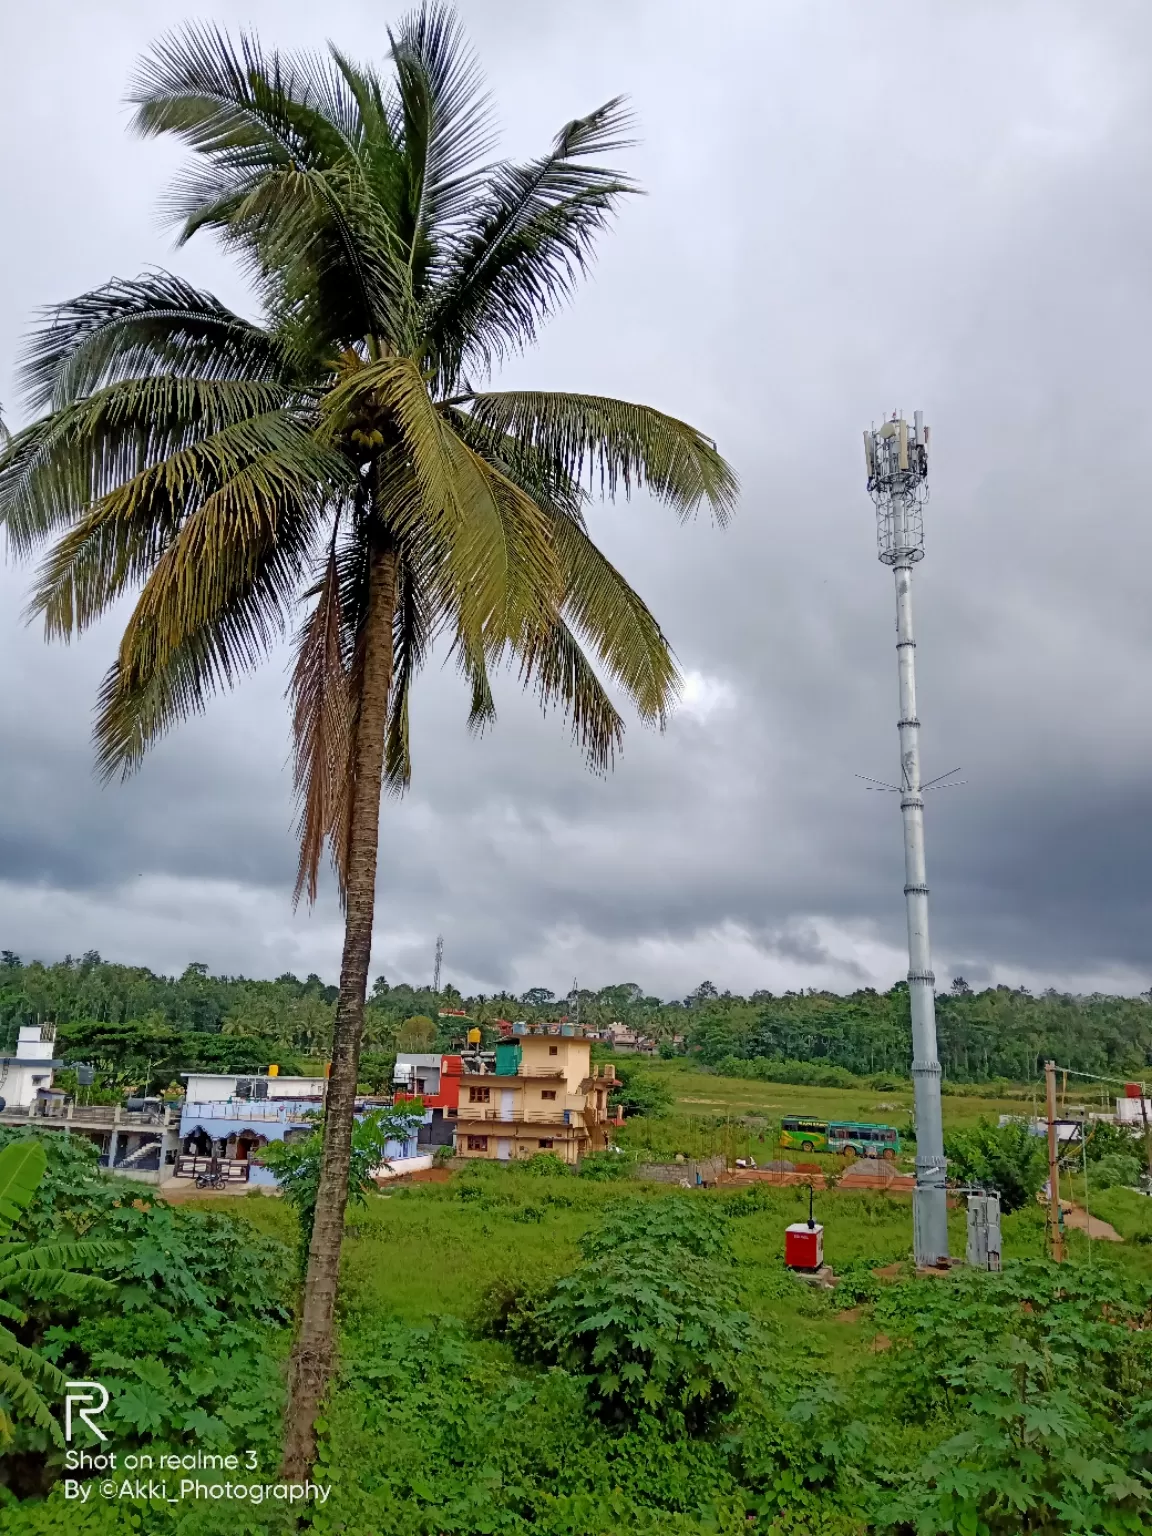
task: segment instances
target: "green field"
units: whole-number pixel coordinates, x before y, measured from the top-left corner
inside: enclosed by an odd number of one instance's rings
[[[823,1119],[885,1123],[905,1132],[912,1123],[912,1084],[884,1089],[868,1086],[840,1088],[777,1083],[723,1076],[699,1069],[686,1061],[645,1060],[638,1070],[664,1084],[675,1097],[668,1115],[640,1117],[626,1123],[617,1136],[618,1143],[645,1159],[726,1157],[730,1160],[751,1156],[759,1165],[776,1158],[798,1156],[778,1149],[779,1121],[786,1115],[807,1114]],[[943,1096],[945,1131],[1006,1115],[1030,1114],[1032,1094],[1021,1088],[1014,1097],[971,1094]],[[906,1143],[900,1165],[911,1168],[915,1150]],[[816,1154],[814,1160],[829,1169],[841,1160]]]
[[[965,1370],[977,1371],[986,1350],[1006,1360],[1016,1345],[1012,1319],[980,1334],[959,1291],[954,1317],[950,1289],[965,1279],[913,1278],[911,1196],[819,1187],[814,1204],[838,1287],[814,1290],[788,1273],[783,1262],[785,1228],[808,1214],[808,1188],[728,1187],[687,1192],[636,1179],[601,1182],[560,1172],[538,1177],[530,1166],[473,1163],[444,1182],[394,1186],[350,1209],[344,1257],[341,1314],[343,1369],[324,1419],[323,1478],[334,1488],[330,1507],[315,1517],[318,1536],[436,1536],[440,1533],[546,1531],[549,1536],[724,1536],[749,1530],[761,1475],[740,1445],[744,1435],[763,1450],[778,1517],[754,1525],[772,1536],[896,1536],[892,1527],[864,1517],[889,1481],[903,1487],[927,1454],[968,1422],[958,1402],[923,1416],[898,1403],[919,1356],[910,1344],[917,1317],[939,1297],[940,1323]],[[731,1302],[753,1321],[758,1383],[732,1438],[690,1440],[604,1431],[589,1417],[571,1375],[536,1367],[490,1326],[503,1297],[550,1293],[581,1265],[580,1241],[613,1214],[632,1225],[668,1201],[723,1209],[730,1253]],[[651,1069],[677,1092],[671,1114],[632,1122],[625,1137],[638,1147],[679,1140],[689,1154],[732,1119],[746,1136],[798,1109],[842,1118],[903,1118],[885,1105],[907,1103],[907,1095],[744,1082],[660,1062]],[[1079,1230],[1067,1232],[1067,1266],[1112,1297],[1134,1282],[1152,1286],[1152,1203],[1122,1189],[1090,1197],[1092,1211],[1115,1225],[1125,1241],[1091,1243]],[[1004,1260],[1041,1260],[1045,1250],[1045,1212],[1038,1203],[1003,1218]],[[285,1201],[254,1194],[211,1202],[292,1243],[295,1219]],[[947,1100],[949,1124],[1020,1111],[1020,1100],[976,1097]],[[952,1252],[965,1253],[965,1212],[959,1200],[949,1216]],[[1021,1528],[1010,1519],[984,1528],[1005,1536]],[[833,1477],[820,1469],[829,1455],[843,1469]],[[1050,1524],[1053,1536],[1072,1536],[1066,1524]]]
[[[675,1113],[691,1116],[762,1116],[778,1122],[782,1115],[808,1113],[826,1119],[876,1121],[898,1125],[909,1119],[913,1110],[911,1082],[894,1089],[813,1087],[722,1076],[694,1068],[689,1062],[651,1060],[643,1062],[642,1071],[666,1083],[676,1096]],[[947,1129],[974,1123],[982,1117],[1027,1113],[1033,1095],[1021,1090],[1013,1097],[944,1094],[943,1103],[944,1122]]]

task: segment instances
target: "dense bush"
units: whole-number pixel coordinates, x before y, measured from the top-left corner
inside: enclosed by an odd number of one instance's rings
[[[946,1138],[945,1149],[949,1164],[949,1176],[953,1181],[980,1186],[999,1192],[1002,1210],[1010,1212],[1020,1209],[1036,1196],[1047,1176],[1047,1147],[1044,1139],[1033,1134],[1026,1120],[1012,1120],[1002,1126],[994,1126],[982,1119],[975,1127],[953,1132]]]
[[[762,1057],[742,1058],[727,1056],[715,1062],[714,1070],[722,1075],[798,1085],[849,1088],[859,1086],[863,1080],[844,1067],[835,1064]]]
[[[1138,1157],[1115,1152],[1090,1164],[1089,1187],[1094,1190],[1103,1190],[1118,1187],[1138,1187],[1145,1169]]]
[[[586,1179],[603,1182],[625,1180],[631,1175],[634,1165],[634,1159],[628,1154],[622,1151],[608,1149],[586,1155],[579,1166],[579,1176]]]
[[[748,1343],[750,1324],[740,1308],[724,1263],[729,1257],[725,1216],[719,1207],[672,1197],[658,1201],[624,1200],[580,1241],[582,1262],[546,1294],[509,1292],[490,1303],[496,1331],[511,1342],[522,1358],[558,1366],[581,1378],[596,1414],[610,1425],[632,1427],[651,1421],[674,1433],[702,1434],[735,1405],[741,1353]]]
[[[950,1532],[1016,1536],[1020,1533],[1144,1533],[1152,1524],[1152,1346],[1145,1332],[1152,1296],[1148,1286],[1105,1264],[1082,1268],[1033,1261],[1014,1264],[1001,1275],[958,1272],[946,1282],[923,1281],[889,1290],[877,1305],[877,1317],[896,1338],[874,1381],[892,1415],[909,1423],[937,1422],[940,1441],[891,1500],[878,1506],[884,1521],[923,1533]]]
[[[673,1093],[664,1082],[650,1075],[646,1075],[633,1063],[616,1060],[615,1071],[621,1086],[610,1094],[609,1102],[612,1107],[622,1108],[626,1117],[659,1116],[671,1110],[675,1101]]]
[[[208,1451],[254,1452],[266,1472],[277,1465],[281,1385],[279,1361],[287,1342],[291,1269],[289,1249],[230,1216],[153,1204],[140,1187],[98,1172],[95,1148],[78,1138],[50,1135],[43,1138],[48,1170],[37,1197],[13,1231],[20,1238],[64,1244],[77,1237],[114,1242],[118,1256],[100,1271],[115,1287],[99,1307],[83,1306],[65,1292],[43,1294],[34,1284],[15,1298],[24,1316],[20,1339],[73,1380],[100,1380],[112,1394],[104,1420],[118,1450],[186,1450],[191,1436]],[[62,1473],[63,1455],[48,1432],[22,1419],[18,1405],[0,1395],[0,1412],[15,1420],[13,1437],[0,1464],[0,1500],[44,1495]],[[160,1509],[150,1530],[175,1530],[176,1515]],[[19,1523],[12,1507],[0,1519],[5,1532],[37,1529]],[[5,1145],[25,1136],[5,1132]],[[108,1512],[106,1530],[118,1528]],[[57,1491],[46,1509],[56,1509]]]

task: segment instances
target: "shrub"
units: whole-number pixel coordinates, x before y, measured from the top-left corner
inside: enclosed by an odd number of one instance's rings
[[[625,1115],[630,1117],[657,1116],[667,1113],[673,1106],[675,1101],[673,1093],[665,1084],[652,1076],[644,1075],[631,1063],[616,1062],[616,1073],[621,1085],[611,1093],[609,1101],[611,1105],[623,1108]]]
[[[749,1321],[737,1307],[734,1290],[716,1264],[677,1244],[662,1248],[634,1243],[586,1261],[556,1285],[553,1297],[533,1313],[531,1335],[536,1355],[584,1377],[591,1403],[603,1420],[628,1427],[648,1419],[693,1434],[703,1433],[734,1405],[740,1355],[748,1340]]]
[[[655,1199],[633,1198],[613,1203],[604,1219],[581,1239],[580,1248],[584,1257],[591,1260],[614,1253],[642,1248],[652,1248],[664,1251],[676,1249],[701,1258],[714,1259],[727,1258],[730,1252],[726,1208],[717,1201],[692,1196],[671,1195]]]
[[[949,1432],[918,1468],[908,1470],[903,1488],[880,1517],[903,1529],[1011,1536],[1023,1531],[1069,1536],[1074,1532],[1138,1533],[1149,1529],[1150,1487],[1138,1460],[1146,1451],[1149,1357],[1141,1326],[1152,1297],[1147,1285],[1100,1262],[1092,1269],[1025,1260],[996,1275],[960,1271],[946,1281],[920,1281],[887,1290],[876,1304],[877,1320],[894,1339],[894,1346],[876,1368],[874,1386],[895,1420],[913,1424],[939,1418]]]
[[[518,1166],[526,1176],[539,1178],[563,1178],[571,1176],[570,1168],[553,1152],[543,1151],[535,1154]]]
[[[860,1086],[863,1080],[846,1068],[832,1064],[764,1057],[745,1058],[726,1056],[715,1063],[711,1070],[721,1075],[796,1085],[852,1088]]]
[[[579,1177],[600,1181],[613,1181],[626,1179],[630,1176],[634,1163],[632,1157],[625,1153],[611,1150],[598,1151],[584,1157],[578,1169]]]
[[[1138,1157],[1120,1153],[1114,1153],[1090,1163],[1089,1189],[1102,1190],[1117,1187],[1138,1187],[1144,1169]]]
[[[951,1176],[958,1181],[987,1187],[999,1193],[1003,1210],[1007,1213],[1023,1208],[1034,1198],[1047,1177],[1047,1148],[1042,1138],[1033,1135],[1025,1121],[1013,1120],[1002,1126],[994,1126],[984,1119],[974,1127],[955,1132],[945,1141]]]

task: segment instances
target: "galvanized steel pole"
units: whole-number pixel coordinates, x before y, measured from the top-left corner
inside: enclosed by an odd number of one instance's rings
[[[864,434],[869,488],[877,507],[879,559],[895,569],[900,716],[901,776],[899,785],[904,835],[906,908],[909,958],[908,980],[913,1054],[912,1068],[916,1129],[916,1184],[914,1196],[914,1251],[918,1265],[933,1266],[948,1263],[946,1164],[943,1144],[940,1065],[938,1060],[934,999],[935,979],[931,969],[922,792],[915,676],[915,648],[912,608],[912,568],[924,556],[922,510],[926,497],[928,432],[918,411],[911,429],[906,421],[895,418],[878,430]]]

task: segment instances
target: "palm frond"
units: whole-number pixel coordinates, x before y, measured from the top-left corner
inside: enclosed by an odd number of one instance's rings
[[[124,1246],[108,1239],[34,1243],[7,1243],[0,1251],[0,1280],[7,1284],[17,1278],[25,1288],[38,1276],[57,1275],[80,1266],[109,1263],[124,1254]],[[113,1283],[101,1280],[100,1285],[109,1285]],[[95,1277],[73,1276],[85,1280]]]
[[[343,824],[351,745],[349,684],[341,612],[340,574],[334,546],[321,581],[313,590],[314,606],[300,633],[290,689],[293,706],[294,783],[299,810],[297,827],[300,849],[294,905],[306,890],[309,904],[317,897],[319,866],[326,840],[336,849],[344,846],[339,830]]]
[[[295,453],[284,441],[212,491],[186,520],[156,565],[126,626],[117,661],[102,687],[96,730],[99,768],[104,776],[133,771],[147,746],[178,721],[202,710],[208,696],[256,664],[285,630],[300,587],[314,559],[318,537],[331,503],[344,493],[345,465],[302,438]]]
[[[69,1271],[51,1271],[46,1273],[32,1272],[20,1278],[21,1291],[33,1300],[79,1304],[112,1302],[119,1295],[120,1285],[96,1276],[76,1274]]]
[[[177,276],[160,270],[131,280],[115,280],[48,311],[26,345],[20,376],[29,403],[34,409],[59,408],[108,383],[158,374],[207,379],[240,379],[284,382],[292,373],[292,363],[280,341]]]
[[[236,44],[219,28],[193,25],[163,40],[144,64],[133,87],[137,130],[148,136],[172,132],[190,145],[203,162],[179,179],[167,206],[185,241],[202,228],[213,228],[247,255],[254,272],[293,308],[318,306],[327,317],[329,330],[346,342],[372,332],[392,336],[409,304],[410,284],[394,226],[368,191],[359,157],[364,135],[354,92],[339,60],[265,53],[254,35],[242,33]]]
[[[166,620],[179,635],[198,624],[208,610],[195,607],[199,600],[210,606],[250,577],[268,550],[284,537],[283,509],[314,506],[317,487],[330,496],[348,474],[342,459],[320,448],[291,416],[275,411],[231,423],[155,463],[103,496],[58,542],[42,565],[30,612],[44,615],[49,634],[65,637],[91,623],[133,581],[147,577],[150,606],[161,592],[166,594]]]
[[[278,51],[264,52],[255,33],[242,32],[236,44],[219,26],[192,23],[158,41],[140,65],[127,98],[137,107],[132,126],[144,138],[175,133],[198,154],[217,158],[241,171],[286,169],[292,166],[321,169],[357,149],[354,106],[342,92],[340,75],[315,56],[284,56]]]
[[[681,678],[668,642],[650,609],[578,524],[559,516],[553,526],[564,573],[564,611],[586,644],[590,645],[613,681],[627,693],[642,721],[664,729],[670,710],[681,692]]]
[[[157,466],[171,460],[177,480],[188,478],[187,465],[197,462],[200,443],[208,442],[203,455],[210,463],[217,448],[237,447],[227,435],[217,445],[216,436],[230,428],[244,438],[247,422],[283,410],[294,416],[301,397],[277,383],[183,378],[176,376],[125,380],[66,406],[22,432],[0,459],[0,518],[18,555],[25,555],[57,528],[74,529],[77,518],[97,516],[100,502],[150,474],[153,490],[168,478]],[[178,521],[184,508],[180,497],[166,496],[170,524]]]
[[[540,323],[570,296],[589,263],[596,236],[606,227],[621,198],[639,190],[629,177],[588,162],[590,156],[613,153],[629,146],[632,120],[621,98],[615,98],[584,118],[569,123],[556,138],[550,155],[524,165],[503,164],[494,170],[486,193],[477,201],[475,211],[453,235],[436,290],[429,297],[425,338],[442,393],[451,393],[464,371],[473,366],[487,371],[509,352],[522,350],[535,339]]]
[[[574,741],[583,749],[590,769],[602,772],[610,767],[623,740],[624,728],[623,721],[571,630],[562,620],[557,618],[549,625],[526,639],[518,649],[522,685],[532,688],[544,713],[555,706],[570,722]]]
[[[495,433],[507,434],[536,450],[564,475],[612,497],[644,487],[688,517],[706,502],[718,524],[724,526],[734,508],[739,488],[737,477],[717,450],[714,442],[686,423],[647,406],[597,396],[519,391],[475,394],[468,402],[475,419]]]
[[[385,747],[385,784],[394,793],[401,793],[410,784],[411,766],[409,727],[409,705],[413,682],[430,649],[435,631],[435,618],[416,563],[402,557],[400,562],[393,646],[394,668]]]
[[[435,256],[435,244],[472,205],[483,183],[484,168],[476,163],[493,148],[494,140],[491,106],[473,53],[466,43],[460,22],[451,6],[428,2],[405,17],[390,38],[396,81],[393,137],[402,147],[402,160],[406,173],[403,239],[410,252],[409,264],[418,269]]]
[[[390,358],[353,370],[324,400],[326,434],[335,437],[352,428],[360,418],[386,417],[398,432],[405,452],[387,456],[376,492],[376,509],[402,547],[438,545],[445,558],[433,563],[443,582],[434,604],[439,611],[461,611],[463,622],[479,633],[512,633],[525,616],[536,617],[555,602],[560,581],[547,517],[529,496],[464,442],[430,400],[424,380],[410,358]]]

